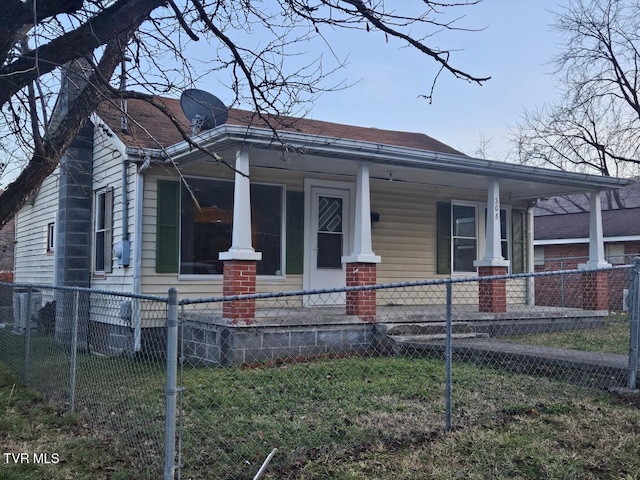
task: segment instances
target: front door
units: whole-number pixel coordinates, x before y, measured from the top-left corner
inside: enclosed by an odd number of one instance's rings
[[[341,257],[348,254],[349,209],[350,189],[311,186],[311,192],[310,227],[308,257],[308,277],[307,288],[312,289],[338,288],[346,286],[346,278],[345,267],[341,261]],[[305,300],[305,305],[339,305],[345,303],[345,294],[337,293],[307,296]]]

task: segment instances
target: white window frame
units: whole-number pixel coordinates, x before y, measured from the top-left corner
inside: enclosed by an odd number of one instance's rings
[[[55,222],[51,222],[47,224],[46,235],[46,253],[53,253],[55,249]]]
[[[454,216],[453,212],[454,206],[466,206],[475,208],[476,255],[478,260],[483,258],[486,248],[486,218],[487,206],[486,202],[473,202],[458,200],[451,200],[450,204],[451,206],[451,223],[450,227],[451,233],[451,244],[450,248],[451,252],[450,266],[452,276],[464,276],[470,273],[477,273],[477,267],[470,271],[456,271],[454,267],[454,238],[472,238],[470,237],[456,237],[454,234]],[[501,238],[501,248],[503,242],[507,241],[507,251],[509,263],[508,271],[511,270],[510,260],[513,254],[512,250],[511,215],[512,206],[501,204],[500,210],[505,212],[506,218],[506,239]]]
[[[624,243],[605,243],[605,258],[607,262],[613,265],[621,265],[626,264],[625,247]]]
[[[104,188],[95,192],[94,201],[93,242],[92,256],[93,262],[93,274],[102,275],[112,272],[113,248],[113,188]],[[101,265],[99,265],[98,258],[100,254],[102,257]],[[98,243],[102,243],[102,251],[98,251],[99,248]],[[102,242],[98,240],[99,235],[102,235]]]
[[[477,271],[475,267],[471,270],[456,270],[455,267],[455,247],[454,249],[455,239],[459,238],[466,239],[474,238],[475,240],[476,257],[479,256],[479,241],[480,235],[479,226],[482,222],[479,222],[479,203],[475,202],[459,201],[451,200],[451,223],[450,227],[451,231],[451,248],[450,246],[451,254],[451,271],[453,276],[458,275],[464,276]],[[466,237],[455,235],[454,216],[454,209],[456,206],[471,207],[475,209],[474,220],[474,227],[475,237]]]

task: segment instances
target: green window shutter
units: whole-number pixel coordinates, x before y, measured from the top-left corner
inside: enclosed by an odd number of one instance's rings
[[[527,263],[527,212],[523,210],[512,209],[512,248],[511,273],[526,273]]]
[[[157,184],[157,217],[156,221],[157,225],[156,234],[156,272],[161,273],[178,273],[179,243],[179,201],[180,187],[179,182],[173,181],[165,181],[159,180]]]
[[[451,274],[451,206],[449,202],[437,202],[437,274]]]
[[[287,191],[286,198],[287,205],[286,218],[286,274],[303,274],[304,245],[304,192],[297,192]]]

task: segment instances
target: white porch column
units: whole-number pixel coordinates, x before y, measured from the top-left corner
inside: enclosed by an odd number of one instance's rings
[[[368,263],[381,263],[381,257],[374,254],[372,250],[371,225],[370,197],[369,174],[368,165],[359,165],[357,173],[356,194],[356,200],[354,226],[354,235],[353,250],[349,256],[342,256],[342,263],[353,263],[357,262]]]
[[[508,267],[509,263],[501,254],[501,240],[500,217],[501,206],[500,205],[500,196],[499,183],[498,179],[492,178],[489,183],[487,204],[486,237],[485,254],[481,260],[477,260],[473,263],[477,267]]]
[[[606,260],[604,246],[602,221],[600,192],[590,192],[590,217],[589,240],[589,259],[586,264],[581,264],[577,267],[584,269],[603,268],[611,266]]]
[[[527,262],[527,268],[526,272],[530,273],[535,271],[534,224],[534,206],[530,205],[527,209],[527,242],[526,246],[528,254],[526,254]],[[531,306],[535,305],[535,277],[529,277],[526,279],[527,285],[527,305]]]
[[[220,260],[261,260],[261,253],[255,251],[252,245],[251,224],[251,211],[249,169],[249,156],[247,151],[239,150],[236,154],[235,168],[234,201],[233,211],[232,242],[230,249],[226,252],[222,252],[218,255]]]
[[[501,275],[506,275],[509,263],[501,254],[500,208],[500,196],[498,179],[492,177],[489,182],[487,206],[485,254],[481,260],[474,261],[474,266],[478,267],[478,276],[483,277]],[[479,283],[478,294],[479,306],[479,312],[503,313],[507,312],[507,291],[505,279],[496,279]]]

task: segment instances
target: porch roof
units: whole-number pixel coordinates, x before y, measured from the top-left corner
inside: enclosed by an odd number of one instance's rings
[[[287,117],[271,117],[274,127],[270,127],[265,120],[250,112],[230,109],[228,123],[190,137],[192,141],[232,162],[238,148],[251,149],[251,166],[347,176],[355,175],[357,163],[369,163],[371,178],[482,191],[486,191],[490,178],[499,178],[501,192],[509,197],[511,201],[527,200],[556,195],[620,188],[630,184],[630,180],[554,170],[470,157],[424,134],[351,126],[313,120]],[[179,101],[174,99],[158,99],[164,110],[174,116],[171,120],[146,102],[130,101],[127,112],[136,122],[131,122],[127,133],[120,132],[120,113],[115,107],[103,106],[97,113],[124,142],[130,155],[171,158],[177,164],[212,161],[211,156],[194,148],[179,132],[175,124],[182,125],[188,132],[190,127],[179,106]]]

